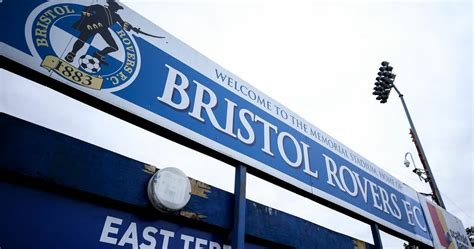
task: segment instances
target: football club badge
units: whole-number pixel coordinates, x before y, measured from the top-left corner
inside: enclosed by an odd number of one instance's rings
[[[69,1],[54,1],[43,4],[36,8],[29,16],[26,31],[26,37],[31,37],[28,44],[33,54],[41,59],[41,66],[52,74],[56,74],[69,81],[82,86],[97,90],[118,91],[131,84],[138,74],[140,66],[140,53],[132,32],[161,39],[165,37],[151,35],[121,18],[120,11],[124,9],[120,4],[112,0],[106,2],[89,5],[84,5]]]

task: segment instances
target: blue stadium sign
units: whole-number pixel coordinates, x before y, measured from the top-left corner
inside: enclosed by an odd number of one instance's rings
[[[0,208],[0,220],[2,224],[0,228],[0,248],[35,248],[40,249],[63,248],[75,249],[94,248],[104,248],[111,249],[118,248],[151,249],[159,248],[168,249],[192,249],[196,248],[209,249],[232,249],[224,233],[212,233],[203,229],[199,229],[181,224],[158,219],[151,219],[117,209],[65,197],[57,194],[6,183],[0,181],[0,195],[5,202]],[[254,249],[269,248],[252,243],[246,243],[245,248]],[[19,232],[23,236],[18,236]]]
[[[21,4],[13,0],[5,0],[0,5],[0,16],[9,23],[4,28],[0,43],[1,55],[109,103],[193,140],[209,148],[286,182],[300,189],[350,211],[357,213],[394,231],[431,245],[431,238],[418,196],[415,191],[372,163],[239,78],[221,67],[120,3],[112,1],[26,1]]]

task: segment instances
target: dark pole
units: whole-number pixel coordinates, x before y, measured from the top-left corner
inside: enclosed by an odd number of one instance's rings
[[[245,231],[246,209],[246,166],[239,164],[236,167],[235,177],[234,194],[234,215],[232,235],[232,249],[245,249]]]
[[[443,208],[446,209],[434,177],[431,170],[427,159],[420,141],[415,128],[404,99],[403,96],[394,84],[393,83],[393,88],[395,89],[398,94],[400,98],[411,128],[411,130],[413,134],[414,141],[419,154],[421,162],[427,174],[427,175],[431,189],[432,189],[435,201]]]
[[[374,243],[375,249],[383,249],[383,247],[380,235],[379,229],[377,223],[371,223],[371,229]]]

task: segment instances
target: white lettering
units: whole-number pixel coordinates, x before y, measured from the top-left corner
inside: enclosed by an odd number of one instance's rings
[[[117,239],[112,237],[109,237],[109,234],[117,234],[119,229],[115,227],[112,227],[112,224],[122,225],[123,220],[118,218],[107,216],[104,224],[100,239],[100,242],[108,243],[111,244],[116,245],[117,241]]]
[[[389,213],[389,208],[392,213],[389,203],[389,198],[387,193],[385,189],[379,186],[379,187],[381,194],[383,209],[383,210],[385,213]]]
[[[271,150],[270,145],[270,136],[271,138],[270,129],[271,129],[275,131],[276,134],[278,130],[277,127],[267,121],[263,119],[258,116],[255,116],[255,122],[259,122],[263,124],[264,126],[264,145],[262,149],[261,150],[266,153],[272,156],[274,156],[274,155]]]
[[[200,238],[196,238],[195,247],[195,249],[205,249],[204,245],[205,246],[206,246],[208,241]]]
[[[337,186],[333,183],[333,179],[334,180],[341,191],[345,192],[344,188],[342,187],[336,174],[337,174],[337,168],[336,164],[333,159],[323,154],[324,158],[325,156],[325,160],[327,171],[327,176],[328,178],[327,183],[331,185],[332,186],[336,187]]]
[[[358,193],[358,189],[355,177],[352,173],[352,171],[347,167],[343,165],[341,167],[340,165],[339,172],[340,176],[342,185],[347,193],[350,195],[354,197],[357,196]],[[346,183],[344,175],[344,171],[349,173],[350,177],[351,177],[352,183],[354,190],[351,191],[348,187]]]
[[[248,133],[248,137],[246,139],[242,134],[241,130],[239,127],[237,134],[237,138],[244,143],[249,145],[254,143],[255,141],[255,134],[253,129],[249,122],[245,117],[247,115],[249,116],[251,121],[253,122],[254,120],[255,115],[253,113],[246,109],[242,109],[239,113],[239,118],[247,133]]]
[[[414,214],[411,208],[411,204],[408,202],[402,199],[407,216],[409,224],[415,226],[415,223],[413,222]]]
[[[419,227],[424,231],[426,232],[427,231],[427,227],[423,225],[420,221],[419,216],[423,217],[421,209],[417,206],[414,206],[413,209],[415,220],[418,226]],[[420,219],[423,220],[425,219]],[[416,215],[418,214],[420,215]]]
[[[224,130],[225,133],[233,137],[237,137],[235,136],[237,135],[233,134],[234,122],[234,118],[235,108],[237,105],[237,104],[233,102],[226,98],[225,97],[225,101],[227,102],[227,109],[226,122],[226,126]]]
[[[154,227],[148,226],[143,230],[143,239],[151,244],[147,245],[145,243],[141,243],[139,247],[141,249],[155,249],[156,245],[156,240],[153,235],[159,231]]]
[[[317,170],[313,172],[312,172],[310,168],[309,151],[309,145],[306,144],[300,141],[301,145],[302,143],[303,150],[304,164],[305,162],[304,172],[309,175],[315,178],[319,178],[318,176],[318,172]]]
[[[138,240],[136,223],[134,222],[132,222],[129,226],[126,231],[117,245],[122,246],[123,246],[126,244],[131,244],[133,249],[138,249]]]
[[[373,206],[378,209],[382,211],[383,211],[382,205],[379,202],[380,197],[377,190],[378,186],[374,183],[369,181],[370,188],[372,193],[373,201]]]
[[[188,108],[190,101],[185,89],[187,89],[189,85],[189,82],[186,76],[182,73],[168,65],[165,65],[169,70],[162,98],[161,96],[157,99],[163,102],[176,109],[181,110]],[[180,102],[176,104],[173,100],[173,95],[176,91],[180,97]],[[182,82],[178,85],[178,79]]]
[[[162,249],[168,249],[168,247],[169,239],[174,237],[175,233],[174,232],[162,229],[160,231],[160,235],[163,235],[163,240]]]
[[[302,152],[298,142],[292,135],[287,132],[282,132],[278,135],[277,142],[278,149],[281,155],[284,160],[289,166],[297,168],[301,165],[303,159],[302,156]],[[289,159],[285,151],[284,146],[284,139],[285,137],[289,138],[293,143],[295,148],[296,156],[296,160],[293,162]]]
[[[194,237],[183,234],[181,236],[181,240],[184,240],[184,245],[183,249],[189,249],[190,243],[191,242],[195,241],[194,240]]]
[[[369,202],[368,201],[367,197],[368,187],[367,185],[369,181],[368,179],[364,178],[364,186],[362,186],[360,179],[360,177],[358,173],[354,172],[353,173],[356,178],[357,183],[358,187],[361,191],[359,192],[361,193],[365,203]]]
[[[209,245],[209,249],[221,249],[220,244],[213,241],[210,241]]]
[[[196,84],[196,95],[194,100],[193,109],[189,114],[196,119],[202,122],[206,122],[202,116],[202,109],[206,112],[212,125],[217,129],[227,134],[226,130],[219,125],[217,120],[212,109],[216,107],[217,103],[217,97],[213,91],[196,81],[192,81]],[[205,94],[209,95],[209,102],[207,103],[204,102]]]
[[[401,220],[402,216],[402,214],[398,205],[397,202],[398,201],[396,195],[392,193],[391,195],[391,199],[392,203],[395,208],[396,212],[392,213],[397,219]]]

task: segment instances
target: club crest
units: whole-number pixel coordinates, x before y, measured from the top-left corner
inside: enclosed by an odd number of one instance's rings
[[[113,91],[121,90],[131,84],[138,74],[140,66],[140,54],[134,38],[131,32],[133,31],[138,34],[142,33],[139,28],[135,27],[120,16],[120,12],[123,8],[119,3],[111,0],[106,2],[89,5],[84,5],[76,3],[55,1],[46,3],[36,8],[29,16],[25,35],[32,38],[28,40],[28,45],[34,56],[39,58],[41,67],[49,71],[51,75],[55,74],[71,82],[91,89]]]

